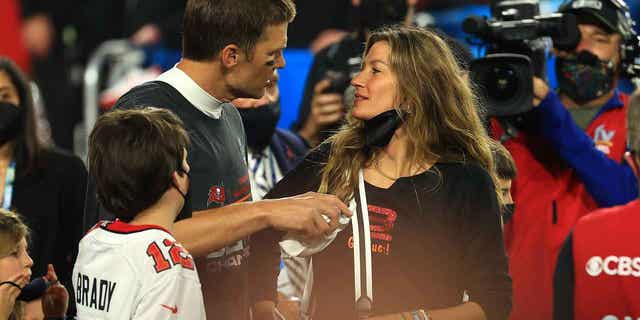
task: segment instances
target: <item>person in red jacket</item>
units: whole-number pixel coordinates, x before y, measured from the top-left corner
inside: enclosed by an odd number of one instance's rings
[[[606,209],[601,209],[581,218],[566,241],[559,256],[554,278],[554,319],[608,320],[640,318],[640,247],[636,246],[637,231],[640,224],[640,198],[627,204]],[[640,95],[636,94],[630,104],[627,119],[629,150],[625,155],[625,159],[629,164],[636,176],[640,177]]]
[[[24,45],[22,37],[21,28],[22,24],[21,17],[20,3],[16,0],[4,0],[0,2],[0,13],[2,13],[2,19],[0,19],[0,35],[2,35],[2,41],[0,41],[0,56],[7,56],[17,64],[25,73],[29,73],[30,67],[30,61],[28,52]]]
[[[628,8],[622,0],[571,0],[562,4],[558,11],[576,14],[581,37],[579,44],[571,52],[556,51],[556,73],[559,86],[558,92],[554,92],[540,79],[534,78],[534,110],[522,116],[518,134],[504,143],[516,162],[518,176],[513,185],[514,200],[518,205],[511,220],[505,227],[505,243],[510,259],[510,271],[513,281],[513,302],[511,320],[548,319],[552,317],[553,274],[558,253],[568,233],[580,217],[598,208],[624,204],[636,198],[638,194],[638,183],[630,167],[622,161],[626,143],[626,108],[629,97],[616,90],[618,79],[628,72],[628,64],[634,61],[627,46],[638,47],[638,39],[633,30]],[[500,137],[504,130],[494,121],[493,126],[495,137]]]

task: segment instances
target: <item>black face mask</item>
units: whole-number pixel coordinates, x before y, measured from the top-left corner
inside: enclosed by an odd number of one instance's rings
[[[39,277],[34,279],[23,287],[20,294],[15,300],[25,301],[29,302],[41,297],[50,285],[52,284],[43,277]],[[16,284],[12,283],[13,286],[20,287]]]
[[[270,143],[281,114],[280,102],[278,101],[274,103],[255,108],[237,108],[243,120],[243,124],[247,139],[247,144],[252,152],[260,152],[266,148]]]
[[[502,209],[503,223],[506,224],[512,219],[515,209],[515,204],[505,204]]]
[[[589,51],[582,51],[575,55],[571,55],[566,58],[562,58],[558,57],[556,61],[556,72],[559,85],[559,90],[578,104],[582,104],[596,99],[606,94],[613,88],[615,80],[615,67],[613,61],[603,61]]]
[[[365,146],[370,147],[383,147],[388,144],[396,130],[402,122],[402,118],[395,109],[391,109],[380,114],[368,120],[364,120],[364,127],[363,131],[365,142]]]
[[[14,104],[6,102],[0,102],[0,145],[4,145],[5,143],[10,141],[14,139],[20,132],[23,124],[23,110]]]
[[[190,186],[186,194],[184,194],[176,184],[172,182],[173,186],[180,194],[183,197],[184,201],[183,206],[180,212],[177,217],[179,219],[189,218],[192,217],[192,207],[190,199],[191,199],[191,190]],[[186,174],[189,178],[189,185],[191,181],[191,177],[189,173],[181,169],[177,171],[181,172],[179,173]]]

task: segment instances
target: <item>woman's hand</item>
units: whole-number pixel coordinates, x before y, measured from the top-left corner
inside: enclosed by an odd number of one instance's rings
[[[7,319],[12,312],[16,299],[20,293],[22,288],[24,287],[29,280],[30,276],[28,272],[24,271],[8,279],[1,282],[10,281],[11,283],[6,282],[0,285],[0,319]]]

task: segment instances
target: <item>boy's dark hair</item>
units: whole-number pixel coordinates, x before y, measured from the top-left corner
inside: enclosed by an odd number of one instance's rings
[[[254,47],[262,35],[264,30],[268,26],[291,22],[296,14],[295,6],[292,0],[188,0],[183,21],[182,55],[186,58],[198,61],[210,59],[226,46],[230,44],[237,44],[250,58]]]
[[[499,142],[496,141],[490,145],[495,164],[496,170],[497,175],[499,179],[508,180],[514,180],[517,175],[517,169],[514,161],[511,155],[507,149]]]
[[[189,139],[181,120],[170,111],[165,109],[148,107],[140,109],[116,110],[102,115],[97,121],[90,135],[88,160],[90,173],[96,181],[98,200],[106,209],[125,222],[132,220],[138,213],[154,204],[171,185],[173,171],[183,171],[182,164],[184,152],[189,146]]]

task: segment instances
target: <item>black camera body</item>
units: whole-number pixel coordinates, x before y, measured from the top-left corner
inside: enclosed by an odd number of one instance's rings
[[[347,72],[335,70],[327,70],[325,74],[325,79],[329,80],[329,86],[322,93],[336,93],[342,95],[345,91],[350,85],[351,77]]]
[[[558,13],[540,16],[538,0],[508,0],[491,2],[491,18],[472,16],[463,21],[463,31],[479,38],[487,44],[487,54],[484,58],[473,60],[470,70],[471,78],[486,106],[488,116],[493,117],[511,116],[525,113],[533,108],[533,75],[546,80],[546,47],[544,38],[551,37],[554,47],[563,50],[569,50],[576,47],[580,40],[580,35],[575,16],[571,14],[562,14]]]

